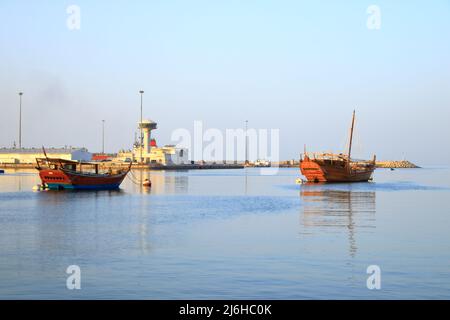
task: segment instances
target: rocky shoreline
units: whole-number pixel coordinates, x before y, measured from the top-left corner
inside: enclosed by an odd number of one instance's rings
[[[411,162],[406,160],[401,160],[403,161],[377,161],[376,163],[376,167],[379,168],[420,168],[420,167]]]

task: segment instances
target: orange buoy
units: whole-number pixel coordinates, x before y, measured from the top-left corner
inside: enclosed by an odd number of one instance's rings
[[[151,181],[149,179],[145,179],[143,183],[143,186],[146,187],[151,187]]]

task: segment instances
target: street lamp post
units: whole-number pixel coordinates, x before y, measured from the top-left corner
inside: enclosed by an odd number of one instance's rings
[[[102,120],[102,154],[105,154],[105,132],[104,130],[105,120]]]
[[[248,120],[245,120],[245,165],[249,164],[248,163],[248,133],[247,135],[248,127]]]
[[[19,92],[19,149],[23,148],[22,147],[22,112],[22,98],[23,92]]]
[[[139,91],[139,92],[141,96],[140,114],[140,151],[140,159],[142,164],[143,162],[142,150],[143,148],[143,133],[142,129],[143,113],[143,95],[144,91],[142,90]]]

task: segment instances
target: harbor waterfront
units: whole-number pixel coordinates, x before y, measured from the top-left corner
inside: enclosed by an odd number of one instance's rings
[[[206,163],[183,164],[171,165],[160,165],[133,163],[131,168],[138,170],[179,170],[208,169],[244,169],[245,163]],[[375,165],[379,168],[420,168],[420,167],[408,161],[404,160],[400,161],[377,161]],[[34,163],[21,163],[17,164],[9,163],[0,163],[0,168],[16,170],[23,169],[30,169],[35,168],[36,164]],[[270,163],[273,167],[288,168],[299,168],[299,162],[295,160],[291,160],[289,161],[283,161]],[[123,162],[115,162],[111,161],[109,162],[100,162],[101,166],[105,168],[119,169],[128,167],[129,163]],[[246,165],[251,167],[254,165],[250,164]]]
[[[294,180],[300,176],[298,168],[280,168],[275,176],[262,176],[258,168],[222,170],[159,171],[132,170],[142,180],[150,178],[153,188],[144,188],[126,178],[118,191],[32,191],[32,187],[40,181],[36,171],[6,169],[0,181],[0,298],[5,299],[336,299],[372,299],[421,298],[450,299],[450,214],[450,169],[446,167],[424,167],[420,169],[375,170],[373,183],[296,185]],[[81,268],[81,290],[66,289],[67,267],[75,264]],[[377,265],[381,271],[381,289],[369,290],[367,286],[367,267]]]

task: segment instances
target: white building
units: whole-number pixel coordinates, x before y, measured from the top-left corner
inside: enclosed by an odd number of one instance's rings
[[[11,164],[31,164],[36,162],[36,158],[45,158],[42,148],[0,148],[0,163]],[[86,161],[90,161],[93,155],[85,148],[50,148],[45,150],[49,158],[59,158],[67,160]]]
[[[184,148],[179,148],[173,145],[167,145],[160,148],[152,148],[150,155],[150,163],[161,163],[167,165],[175,165],[188,164],[189,162],[188,153],[188,149]]]
[[[155,146],[151,148],[149,153],[143,153],[144,163],[148,163],[166,165],[174,165],[189,164],[189,153],[187,148],[179,148],[175,146],[169,145],[168,146],[160,147]],[[116,161],[120,161],[127,162],[131,161],[140,163],[140,148],[136,148],[131,151],[120,151],[117,156]]]

